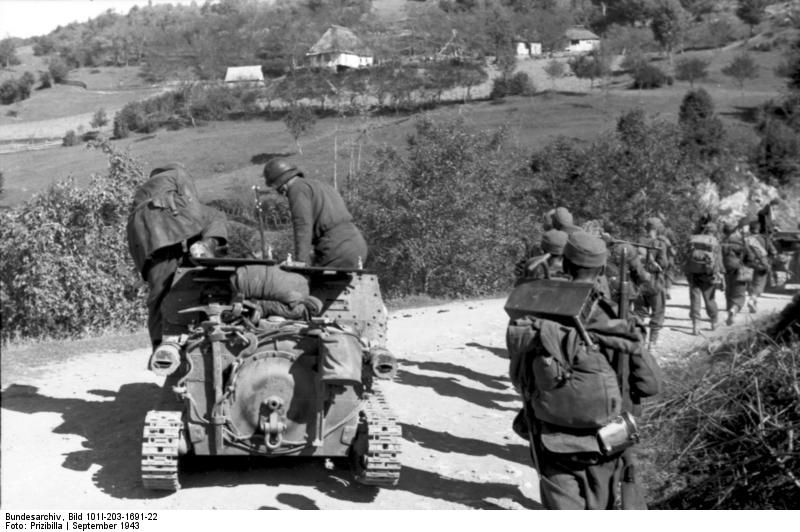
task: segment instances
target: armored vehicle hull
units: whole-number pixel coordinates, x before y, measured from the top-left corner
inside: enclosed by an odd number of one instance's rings
[[[260,314],[258,301],[237,300],[229,282],[242,260],[199,260],[199,267],[179,269],[162,309],[165,317],[164,341],[151,356],[150,369],[166,378],[157,408],[146,415],[142,448],[142,478],[145,488],[164,490],[179,490],[179,460],[182,455],[210,456],[231,455],[349,457],[354,478],[361,483],[382,486],[396,485],[400,477],[400,426],[381,393],[378,381],[395,377],[397,360],[385,349],[387,316],[376,276],[361,270],[349,271],[294,267],[293,271],[309,277],[310,293],[322,303],[322,313],[316,317],[298,320]],[[268,261],[249,261],[273,268]]]

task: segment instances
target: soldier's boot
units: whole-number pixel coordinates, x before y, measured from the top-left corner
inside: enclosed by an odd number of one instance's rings
[[[749,296],[747,303],[748,309],[750,313],[755,313],[757,310],[757,300],[755,296],[751,296],[750,298]]]
[[[656,349],[658,345],[658,340],[659,332],[660,331],[651,329],[650,332],[648,344],[648,350],[652,350]]]
[[[726,322],[727,325],[733,325],[735,316],[737,315],[740,309],[737,305],[733,305],[729,312],[728,311],[728,316]]]
[[[692,335],[697,336],[698,334],[698,327],[697,320],[692,320]]]
[[[717,329],[719,322],[717,317],[715,317],[710,320],[711,324],[711,331],[715,331]]]

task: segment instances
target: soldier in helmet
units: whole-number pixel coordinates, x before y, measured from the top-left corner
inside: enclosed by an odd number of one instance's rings
[[[272,159],[265,165],[263,173],[266,184],[288,198],[293,223],[295,259],[300,265],[306,265],[336,268],[356,268],[367,259],[367,245],[361,233],[352,222],[352,217],[339,193],[332,187],[318,180],[305,179],[302,171],[293,164],[284,159]]]
[[[150,290],[147,300],[148,312],[148,327],[153,349],[161,343],[163,322],[161,305],[171,286],[174,274],[181,263],[190,255],[194,257],[213,257],[217,249],[227,243],[227,221],[224,214],[199,202],[195,184],[183,165],[178,162],[154,169],[150,174],[150,179],[138,188],[134,195],[133,207],[126,228],[130,253],[139,272],[148,283]]]

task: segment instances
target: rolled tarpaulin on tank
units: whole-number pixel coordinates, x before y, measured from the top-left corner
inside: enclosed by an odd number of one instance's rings
[[[240,266],[231,277],[231,286],[234,293],[242,295],[245,299],[268,300],[278,301],[290,305],[303,301],[309,296],[309,279],[300,274],[282,270],[279,266],[254,265]]]
[[[319,337],[320,372],[322,381],[329,383],[344,382],[360,384],[363,360],[363,353],[361,344],[358,339],[351,335],[341,332],[329,330]]]

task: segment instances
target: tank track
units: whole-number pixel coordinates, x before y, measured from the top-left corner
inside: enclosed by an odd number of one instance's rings
[[[179,444],[183,425],[181,412],[152,410],[148,412],[145,418],[142,445],[141,470],[142,483],[146,489],[157,490],[177,491],[180,487],[178,476],[178,466]]]
[[[392,412],[385,400],[381,390],[374,385],[372,394],[368,396],[364,406],[362,422],[366,424],[366,431],[358,436],[367,438],[367,454],[359,459],[360,465],[355,473],[355,480],[361,484],[376,486],[396,486],[399,480],[401,467],[399,456],[400,452],[401,428],[397,423],[396,415]]]

